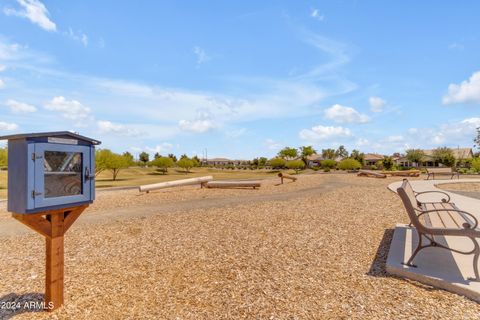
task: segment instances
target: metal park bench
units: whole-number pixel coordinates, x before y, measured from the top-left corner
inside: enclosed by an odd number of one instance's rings
[[[480,247],[476,239],[480,237],[480,231],[478,228],[478,221],[476,217],[469,213],[460,209],[450,202],[450,196],[444,192],[438,191],[415,192],[406,178],[403,183],[397,190],[398,194],[402,200],[411,222],[410,225],[414,226],[418,235],[418,243],[416,248],[412,255],[405,264],[409,266],[416,267],[412,262],[418,253],[423,249],[429,247],[436,247],[443,248],[458,253],[468,255],[473,254],[473,267],[475,278],[469,280],[480,281],[478,266],[480,251]],[[434,238],[440,236],[450,236],[465,237],[472,240],[474,247],[471,251],[463,251],[451,248],[440,243]],[[419,202],[418,196],[429,193],[438,193],[447,196],[438,202]],[[424,238],[428,241],[425,245],[423,239]]]
[[[453,169],[449,167],[446,167],[442,168],[428,168],[426,169],[428,174],[427,179],[427,180],[432,176],[433,179],[435,179],[435,175],[445,175],[450,176],[450,177],[452,180],[455,175],[459,180],[459,173],[454,171],[453,170]]]

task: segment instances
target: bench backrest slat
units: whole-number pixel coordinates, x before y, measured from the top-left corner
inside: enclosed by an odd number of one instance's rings
[[[446,167],[442,168],[427,168],[427,172],[430,173],[449,173],[449,174],[453,172],[451,167]]]
[[[418,203],[416,199],[415,194],[410,184],[407,179],[404,179],[402,185],[396,190],[401,199],[403,203],[412,224],[416,228],[420,230],[424,230],[423,226],[420,222],[418,218],[416,209],[418,209]]]

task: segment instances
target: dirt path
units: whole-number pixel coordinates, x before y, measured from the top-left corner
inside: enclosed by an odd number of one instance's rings
[[[335,190],[339,188],[351,185],[336,179],[328,179],[327,183],[307,188],[292,190],[271,194],[260,194],[244,195],[236,197],[231,196],[201,199],[195,199],[163,203],[147,204],[104,210],[88,211],[80,217],[73,227],[77,227],[82,225],[110,221],[116,222],[134,217],[146,217],[151,215],[167,213],[177,213],[188,212],[195,209],[206,209],[224,207],[232,207],[238,205],[245,204],[260,203],[272,201],[288,201],[299,198],[306,197],[311,197]],[[13,219],[9,219],[0,223],[0,237],[5,236],[13,236],[25,234],[33,232]]]

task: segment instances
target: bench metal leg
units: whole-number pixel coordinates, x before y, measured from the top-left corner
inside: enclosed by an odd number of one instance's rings
[[[418,237],[419,240],[416,248],[414,252],[406,263],[402,263],[402,264],[413,267],[418,267],[412,263],[412,262],[415,257],[422,249],[433,245],[430,244],[425,246],[422,246],[422,242],[423,234],[417,231]]]
[[[479,271],[478,268],[478,264],[480,253],[480,247],[476,239],[474,238],[469,238],[473,241],[474,245],[474,251],[473,266],[475,277],[476,278],[469,278],[469,280],[474,281],[480,281]]]

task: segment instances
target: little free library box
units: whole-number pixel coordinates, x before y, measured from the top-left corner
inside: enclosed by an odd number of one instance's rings
[[[20,134],[0,137],[3,141],[8,139],[8,211],[22,214],[26,214],[49,210],[75,206],[92,203],[95,197],[95,146],[101,142],[69,132],[52,132],[47,133]]]
[[[48,311],[53,311],[62,305],[64,301],[64,235],[75,221],[95,198],[95,145],[100,145],[99,141],[66,131],[58,132],[20,134],[0,137],[0,140],[8,140],[8,211],[12,213],[12,217],[45,237],[46,241],[46,251],[45,306]]]

